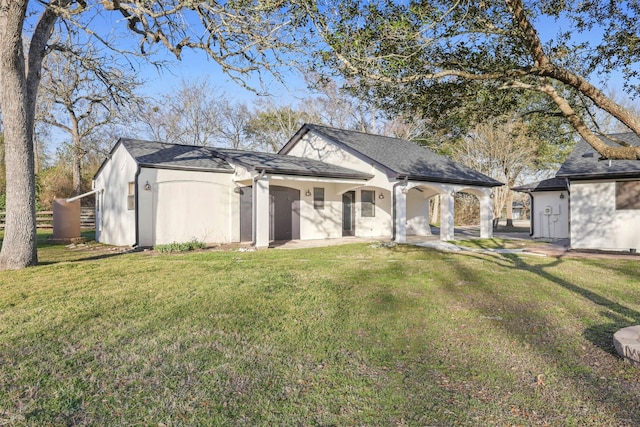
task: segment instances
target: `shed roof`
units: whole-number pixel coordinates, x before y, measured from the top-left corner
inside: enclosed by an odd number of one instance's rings
[[[407,140],[327,127],[313,124],[305,124],[279,152],[285,154],[308,132],[312,132],[331,141],[358,156],[363,157],[387,170],[389,175],[396,178],[405,177],[411,180],[483,186],[493,187],[502,185],[502,183],[437,153],[427,148]]]
[[[526,184],[519,186],[513,187],[512,190],[522,192],[554,191],[565,191],[568,189],[567,182],[566,178],[556,178],[558,177],[544,180]]]
[[[564,177],[572,180],[608,178],[629,178],[640,177],[640,161],[636,160],[613,160],[603,159],[597,151],[582,139],[577,144],[575,148],[562,165],[556,175],[556,177]],[[608,137],[600,136],[601,140],[610,146],[620,146],[609,138],[621,140],[633,146],[640,146],[640,139],[635,133],[629,132],[625,133],[613,134]]]

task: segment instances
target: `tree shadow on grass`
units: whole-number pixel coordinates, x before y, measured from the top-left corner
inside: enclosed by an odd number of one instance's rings
[[[636,310],[560,277],[548,271],[558,267],[567,261],[557,257],[552,263],[538,265],[526,262],[527,257],[510,254],[504,254],[500,257],[494,257],[500,266],[520,271],[524,270],[536,275],[549,282],[557,285],[587,300],[603,309],[600,314],[612,320],[609,323],[589,326],[584,330],[583,335],[586,339],[598,347],[607,352],[615,355],[615,349],[612,343],[612,334],[618,330],[631,324],[640,324],[640,312]],[[630,272],[620,269],[618,274],[629,274]]]
[[[634,324],[640,324],[640,311],[580,285],[552,270],[564,267],[575,267],[569,264],[585,261],[574,260],[530,258],[511,254],[494,255],[465,253],[461,254],[446,254],[446,261],[453,263],[450,275],[440,285],[469,315],[489,324],[501,335],[508,337],[511,345],[522,346],[521,350],[495,349],[499,352],[514,352],[515,357],[525,360],[527,353],[548,366],[554,366],[549,371],[563,382],[562,389],[570,388],[572,395],[594,405],[593,410],[615,411],[613,416],[625,425],[633,419],[633,423],[640,423],[640,413],[634,412],[638,394],[613,378],[620,369],[612,355],[616,355],[612,342],[612,334],[618,329]],[[554,294],[547,284],[555,285],[567,291],[575,297],[584,299],[585,308],[584,313],[579,306],[563,304],[567,297],[565,293]],[[589,324],[589,317],[599,310],[599,314],[609,319],[606,323]],[[593,348],[586,347],[575,339],[581,337],[592,344]],[[623,268],[617,274],[635,276],[634,272]],[[526,280],[529,274],[541,278],[540,285],[533,279]],[[567,411],[577,411],[574,403],[567,403]],[[607,266],[590,263],[593,267],[608,268]],[[502,282],[495,286],[490,282],[497,279]],[[473,265],[484,265],[480,270]],[[518,295],[518,286],[524,286]],[[528,294],[532,294],[531,300],[526,299]],[[426,252],[430,249],[414,249]],[[492,277],[495,273],[503,276]],[[478,298],[478,293],[486,295]],[[598,350],[605,352],[598,355]],[[487,349],[489,355],[493,350]]]

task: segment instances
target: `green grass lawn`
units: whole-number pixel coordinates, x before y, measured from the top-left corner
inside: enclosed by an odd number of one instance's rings
[[[640,275],[637,261],[561,259],[472,253],[450,254],[409,246],[375,248],[362,244],[302,250],[210,251],[166,255],[150,252],[121,254],[96,246],[75,249],[43,244],[39,253],[41,265],[23,270],[0,273],[0,425],[382,425],[491,426],[536,425],[616,426],[640,424],[640,372],[617,358],[611,343],[613,331],[640,322]]]

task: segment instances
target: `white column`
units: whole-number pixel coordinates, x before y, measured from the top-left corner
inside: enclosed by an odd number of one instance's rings
[[[407,222],[406,218],[407,214],[407,205],[406,201],[407,195],[404,191],[406,191],[406,187],[402,186],[395,186],[395,219],[396,231],[395,242],[400,243],[406,243],[406,226]]]
[[[253,230],[255,247],[260,248],[265,248],[269,246],[270,218],[270,208],[269,185],[269,181],[268,177],[264,176],[263,177],[255,181],[253,188]]]
[[[423,204],[422,212],[423,212],[425,220],[425,230],[426,235],[431,236],[432,234],[430,225],[431,221],[430,214],[430,205],[431,197],[424,199]]]
[[[493,206],[492,199],[489,194],[485,193],[480,198],[480,238],[492,238],[493,234]]]
[[[441,213],[440,216],[440,240],[447,241],[454,240],[454,196],[452,195],[453,191],[449,189],[444,193],[440,194]]]

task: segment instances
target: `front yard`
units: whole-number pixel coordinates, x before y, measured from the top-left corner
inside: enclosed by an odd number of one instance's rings
[[[617,358],[610,339],[618,328],[640,323],[640,275],[637,261],[549,258],[471,253],[449,254],[408,246],[388,248],[357,244],[326,248],[248,252],[210,251],[168,255],[148,252],[122,254],[116,251],[43,245],[39,254],[41,266],[0,274],[0,425],[501,425],[640,425],[640,372]]]

